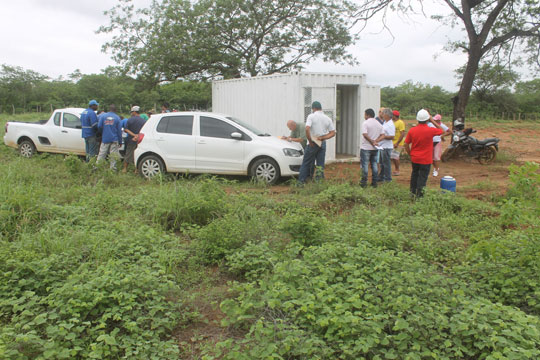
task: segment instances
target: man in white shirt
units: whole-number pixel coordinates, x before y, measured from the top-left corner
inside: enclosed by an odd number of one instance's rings
[[[311,174],[311,170],[316,162],[317,168],[315,171],[315,178],[318,179],[324,178],[324,166],[326,146],[326,140],[327,140],[335,136],[335,129],[332,120],[322,112],[322,107],[319,101],[313,101],[312,108],[313,113],[308,116],[306,122],[306,136],[309,144],[306,146],[298,180],[300,184],[304,184],[306,180]]]
[[[371,165],[372,173],[372,186],[377,187],[378,171],[377,163],[379,151],[377,148],[379,145],[376,141],[380,136],[383,131],[383,127],[375,118],[375,114],[373,109],[369,108],[365,112],[364,116],[365,120],[362,125],[362,134],[363,138],[361,144],[361,151],[360,151],[362,175],[361,184],[362,187],[366,187],[369,170],[369,166]]]
[[[382,149],[380,151],[380,170],[379,175],[378,182],[389,182],[392,180],[391,175],[391,156],[393,149],[393,140],[395,136],[395,128],[394,123],[392,119],[392,110],[388,108],[384,108],[382,113],[382,117],[384,121],[383,126],[383,132],[375,141],[379,144]]]

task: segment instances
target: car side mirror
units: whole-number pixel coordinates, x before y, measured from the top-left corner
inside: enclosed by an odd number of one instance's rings
[[[242,134],[238,132],[234,132],[229,136],[234,139],[241,140],[243,136],[242,135]]]

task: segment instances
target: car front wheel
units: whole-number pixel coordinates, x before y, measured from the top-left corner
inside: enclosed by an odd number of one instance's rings
[[[278,180],[280,176],[280,172],[279,168],[277,164],[273,159],[269,158],[261,158],[256,161],[252,164],[251,171],[251,176],[257,181],[263,182],[267,184],[271,185],[275,184]]]
[[[159,174],[164,172],[164,166],[162,160],[158,157],[154,155],[148,155],[143,158],[140,162],[138,167],[141,175],[145,178],[151,178]]]
[[[35,146],[31,140],[23,140],[19,145],[19,152],[21,156],[28,158],[32,157],[36,152],[36,150]]]

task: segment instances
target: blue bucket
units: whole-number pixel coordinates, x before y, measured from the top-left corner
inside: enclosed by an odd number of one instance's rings
[[[441,178],[440,184],[440,188],[451,192],[456,192],[456,179],[450,176],[443,176],[445,177]]]

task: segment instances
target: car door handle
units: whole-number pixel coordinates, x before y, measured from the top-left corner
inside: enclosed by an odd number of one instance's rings
[[[164,141],[166,140],[162,137],[161,137],[156,140],[158,141]]]
[[[64,133],[68,133],[68,131],[67,130],[63,130],[60,132]]]
[[[205,140],[200,140],[199,139],[198,144],[206,144]]]

